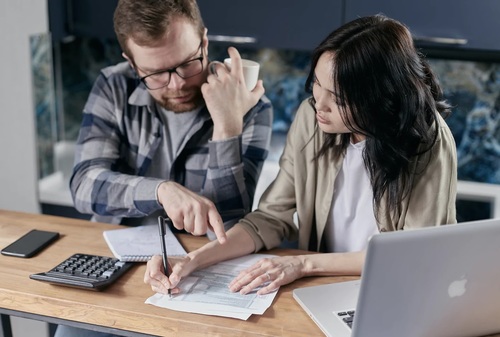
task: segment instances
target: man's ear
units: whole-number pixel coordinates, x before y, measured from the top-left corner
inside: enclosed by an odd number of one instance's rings
[[[123,52],[122,51],[122,55],[121,53],[122,57],[124,57],[132,66],[132,63],[128,56]]]
[[[202,47],[204,50],[206,56],[208,53],[208,46],[209,42],[208,37],[208,30],[205,26],[204,31],[204,33],[202,39]]]
[[[131,68],[135,69],[135,66],[132,60],[132,59],[129,58],[126,54],[122,52],[122,56],[127,60]]]

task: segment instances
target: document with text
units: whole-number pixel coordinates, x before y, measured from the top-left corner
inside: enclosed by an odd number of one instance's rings
[[[269,258],[275,256],[264,254],[253,254],[222,262],[198,271],[194,272],[179,283],[180,293],[174,295],[170,299],[168,295],[156,294],[147,299],[146,303],[173,310],[187,312],[228,317],[246,320],[253,314],[261,315],[272,303],[277,293],[278,289],[269,294],[263,295],[257,295],[255,291],[246,295],[230,292],[228,286],[231,281],[237,276],[240,271],[250,266],[262,258]]]

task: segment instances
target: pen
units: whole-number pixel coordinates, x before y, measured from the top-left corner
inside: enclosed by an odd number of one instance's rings
[[[159,234],[161,242],[162,254],[164,273],[169,278],[168,261],[167,252],[165,238],[165,230],[164,226],[166,221],[171,221],[167,218],[163,218],[162,216],[159,216],[158,219],[159,230]],[[171,290],[169,287],[168,292],[168,294],[171,299]]]

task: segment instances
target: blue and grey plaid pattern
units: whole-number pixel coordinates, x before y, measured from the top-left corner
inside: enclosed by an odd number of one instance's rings
[[[125,217],[143,217],[162,209],[156,198],[156,188],[163,180],[175,181],[213,201],[220,212],[227,215],[224,221],[241,217],[250,211],[258,178],[270,144],[272,117],[272,105],[265,96],[244,116],[244,130],[241,136],[221,141],[210,141],[214,125],[205,106],[200,113],[201,117],[188,134],[189,139],[173,163],[170,177],[144,177],[152,159],[162,142],[162,136],[165,131],[155,103],[130,66],[125,62],[102,70],[94,85],[84,109],[82,123],[77,143],[74,169],[70,184],[71,191],[76,209],[83,213],[94,214],[94,220],[118,223]]]

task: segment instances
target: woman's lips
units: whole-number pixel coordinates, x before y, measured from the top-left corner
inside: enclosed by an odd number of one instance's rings
[[[330,124],[330,122],[319,114],[318,112],[316,115],[316,118],[319,123],[326,124]]]

